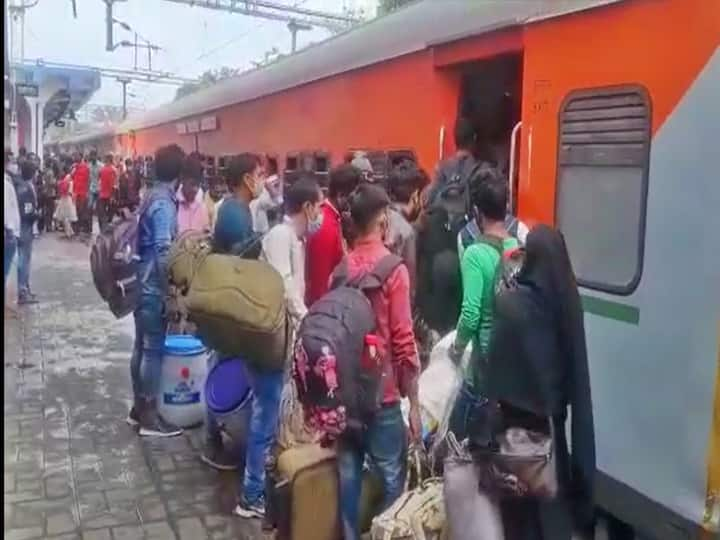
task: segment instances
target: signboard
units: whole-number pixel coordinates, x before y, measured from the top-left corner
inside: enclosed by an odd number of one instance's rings
[[[218,129],[217,118],[214,114],[213,116],[206,116],[200,120],[200,131],[213,131]]]
[[[39,89],[38,85],[26,83],[16,83],[16,90],[17,94],[21,96],[37,98],[39,95]]]
[[[181,122],[176,124],[176,129],[178,134],[183,135],[187,133],[187,125],[183,122]]]
[[[187,134],[188,133],[198,133],[200,130],[200,125],[198,120],[191,120],[186,123]]]

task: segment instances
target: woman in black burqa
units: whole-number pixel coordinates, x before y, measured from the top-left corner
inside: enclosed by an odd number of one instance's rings
[[[525,262],[519,275],[517,289],[498,296],[496,301],[494,334],[490,348],[488,386],[491,396],[500,401],[506,426],[517,425],[547,430],[549,417],[554,425],[556,456],[560,493],[556,499],[549,501],[522,499],[502,502],[502,510],[506,540],[571,540],[573,529],[591,535],[594,527],[594,505],[593,496],[595,465],[594,429],[583,316],[579,294],[564,239],[558,231],[542,225],[532,230],[527,238]],[[565,428],[568,405],[571,410],[572,452],[568,452]]]

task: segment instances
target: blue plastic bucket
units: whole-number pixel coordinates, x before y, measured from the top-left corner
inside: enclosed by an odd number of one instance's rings
[[[205,385],[205,397],[208,413],[213,417],[230,446],[235,455],[239,455],[246,443],[251,410],[252,394],[249,378],[243,360],[239,358],[230,358],[219,361],[208,374]]]
[[[190,335],[168,335],[165,341],[165,349],[161,373],[160,390],[158,397],[158,411],[165,420],[181,427],[189,427],[201,424],[205,417],[205,400],[203,396],[207,371],[207,349],[199,339]]]

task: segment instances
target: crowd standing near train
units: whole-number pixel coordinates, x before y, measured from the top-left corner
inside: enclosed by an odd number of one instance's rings
[[[281,276],[284,285],[289,342],[302,342],[303,320],[311,307],[332,292],[338,283],[360,283],[369,275],[381,276],[379,285],[366,293],[376,323],[367,344],[379,360],[378,404],[358,437],[344,437],[345,408],[335,410],[339,433],[335,439],[339,485],[339,518],[345,539],[360,538],[360,506],[363,463],[372,462],[384,493],[378,511],[386,511],[405,490],[408,445],[420,448],[426,441],[418,398],[421,328],[428,328],[439,337],[456,328],[449,354],[463,380],[449,411],[448,431],[477,449],[491,448],[500,423],[512,423],[547,433],[558,447],[560,493],[552,509],[524,499],[501,505],[506,538],[569,538],[573,528],[592,529],[592,472],[594,448],[587,364],[577,290],[562,236],[546,226],[530,232],[511,215],[507,177],[492,163],[476,159],[477,138],[462,118],[456,125],[457,154],[439,164],[434,182],[412,161],[398,162],[379,183],[366,156],[358,154],[330,171],[326,195],[313,175],[302,175],[286,185],[274,169],[268,176],[263,157],[246,152],[230,159],[223,178],[205,178],[198,155],[186,155],[176,144],[160,148],[152,159],[118,161],[108,154],[100,168],[96,154],[47,157],[44,171],[39,171],[34,156],[5,156],[5,280],[17,244],[19,304],[37,302],[29,283],[35,221],[40,217],[42,231],[50,231],[58,221],[69,239],[76,229],[89,236],[95,214],[101,231],[136,210],[139,292],[135,316],[135,339],[130,366],[134,401],[126,420],[144,437],[173,437],[183,431],[160,415],[157,400],[169,316],[167,312],[169,252],[180,233],[211,234],[212,252],[265,262]],[[253,397],[243,457],[226,450],[218,423],[208,413],[202,461],[215,469],[232,470],[245,463],[237,485],[237,516],[264,519],[267,501],[266,461],[274,452],[279,425],[284,422],[280,405],[283,386],[292,372],[297,385],[298,349],[290,347],[278,370],[246,364]],[[529,329],[529,323],[507,306],[509,296],[498,296],[498,279],[504,276],[505,261],[522,252],[521,267],[512,277],[511,293],[532,295],[536,312],[525,305],[526,314],[542,323],[544,333]],[[567,452],[564,423],[568,404],[573,408],[573,453]],[[334,355],[324,378],[335,386],[344,375]],[[519,382],[540,363],[550,380],[536,380],[537,386]],[[306,418],[317,430],[328,425],[328,417],[309,419],[318,409],[306,409]],[[513,349],[514,335],[538,346],[536,351]],[[231,358],[229,351],[215,350],[209,367]],[[467,364],[462,359],[470,343],[472,352]],[[398,258],[384,272],[389,256]],[[410,405],[403,416],[402,399]]]

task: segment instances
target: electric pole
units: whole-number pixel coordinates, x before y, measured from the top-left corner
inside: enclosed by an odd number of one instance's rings
[[[298,31],[305,31],[312,30],[312,26],[308,24],[300,23],[292,19],[287,26],[291,34],[291,51],[292,53],[296,52],[297,48],[297,35]]]
[[[131,83],[131,79],[124,77],[119,77],[116,79],[122,86],[122,117],[124,121],[127,117],[127,86]]]

